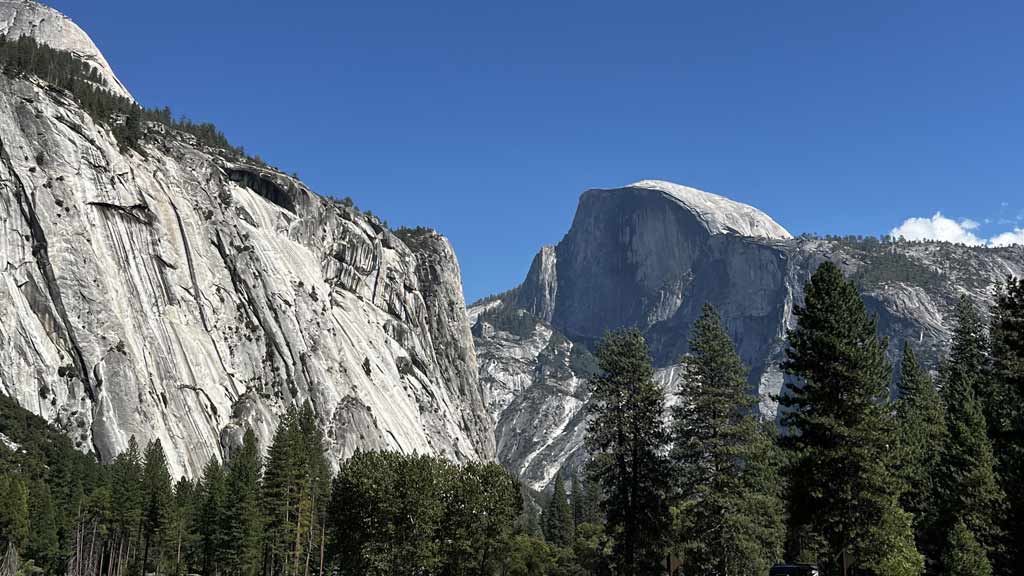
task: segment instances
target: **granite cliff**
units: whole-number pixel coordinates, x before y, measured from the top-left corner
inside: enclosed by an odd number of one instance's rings
[[[1024,247],[985,248],[936,243],[883,242],[870,238],[795,238],[760,210],[715,195],[666,182],[643,181],[619,189],[586,191],[582,196],[571,228],[558,245],[545,247],[537,254],[523,283],[508,292],[469,307],[479,357],[481,382],[490,389],[499,459],[537,488],[544,488],[559,468],[573,468],[583,460],[582,440],[585,433],[586,377],[594,364],[589,352],[607,329],[636,326],[646,334],[661,379],[671,392],[675,385],[674,363],[686,352],[689,329],[705,301],[716,306],[744,361],[751,367],[751,393],[760,396],[762,413],[773,417],[777,409],[772,397],[782,389],[783,377],[777,366],[784,352],[786,332],[793,324],[792,307],[802,301],[804,284],[820,262],[834,261],[857,283],[869,307],[879,315],[880,332],[889,338],[893,352],[908,339],[933,367],[949,341],[947,317],[960,294],[966,294],[983,304],[991,301],[995,284],[1009,275],[1024,275]]]
[[[109,459],[126,447],[129,437],[162,441],[173,474],[196,475],[209,458],[225,456],[251,426],[265,447],[286,407],[310,401],[325,430],[332,457],[345,457],[357,449],[385,448],[440,454],[459,461],[494,458],[493,425],[479,381],[456,258],[446,238],[428,230],[391,232],[380,220],[338,200],[315,194],[294,177],[202,145],[192,136],[149,122],[135,149],[119,146],[110,128],[118,120],[90,117],[69,94],[30,76],[0,75],[0,391],[68,432],[82,448]],[[74,52],[103,72],[107,89],[117,94],[124,90],[88,37],[59,13],[30,2],[0,1],[0,32],[34,35],[37,41]]]

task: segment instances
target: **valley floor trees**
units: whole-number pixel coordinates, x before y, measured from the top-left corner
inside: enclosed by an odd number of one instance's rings
[[[105,466],[78,451],[67,437],[0,396],[0,542],[5,567],[82,576],[132,576],[143,573],[248,576],[323,576],[327,574],[455,576],[560,576],[665,574],[669,561],[684,574],[763,576],[778,559],[814,561],[835,575],[845,566],[871,576],[1010,576],[1020,560],[1024,442],[1024,283],[1011,279],[997,297],[990,321],[966,298],[956,309],[951,350],[934,380],[905,344],[895,379],[874,321],[850,281],[829,263],[812,276],[792,333],[785,368],[793,383],[782,397],[782,434],[759,417],[744,367],[716,311],[707,306],[692,330],[673,410],[655,380],[644,338],[635,329],[608,333],[597,351],[600,369],[591,380],[590,462],[581,470],[559,470],[550,496],[535,494],[495,463],[456,464],[438,457],[387,452],[356,453],[332,480],[318,419],[308,404],[283,414],[271,445],[261,448],[250,430],[222,462],[212,458],[199,479],[171,481],[160,442],[140,447],[133,437],[126,450]]]
[[[690,353],[683,359],[684,370],[672,419],[673,448],[671,453],[680,501],[680,532],[676,535],[681,544],[686,568],[704,574],[766,574],[772,564],[781,559],[785,531],[784,512],[773,426],[761,421],[757,414],[757,398],[748,391],[747,372],[713,307],[705,305],[702,314],[693,327],[689,344]]]
[[[665,392],[654,380],[650,355],[644,337],[636,330],[607,333],[597,352],[600,374],[591,380],[591,419],[586,441],[593,458],[588,471],[601,486],[609,536],[613,539],[613,565],[618,575],[635,576],[657,573],[663,565],[669,539],[670,517],[668,504],[671,470],[666,454],[669,439],[663,418],[665,411]]]

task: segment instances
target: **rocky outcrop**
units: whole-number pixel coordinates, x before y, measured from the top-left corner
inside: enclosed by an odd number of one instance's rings
[[[85,113],[66,95],[36,80],[0,78],[0,391],[67,431],[83,449],[93,449],[107,460],[123,449],[133,434],[142,442],[161,439],[173,474],[195,475],[209,458],[224,455],[250,426],[266,447],[285,408],[310,401],[325,429],[332,456],[342,459],[360,447],[440,454],[456,460],[493,459],[494,441],[462,299],[458,264],[445,238],[433,233],[410,247],[378,220],[338,201],[311,193],[300,181],[270,169],[229,161],[185,135],[151,123],[138,150],[121,151],[109,130]]]
[[[72,21],[56,10],[31,0],[0,0],[0,35],[13,39],[25,36],[30,36],[40,43],[75,54],[78,58],[94,67],[105,82],[104,88],[121,97],[132,99],[129,92],[118,79],[103,55],[85,32]]]
[[[500,402],[493,402],[499,461],[522,473],[534,487],[543,488],[560,467],[573,467],[584,458],[579,446],[587,425],[582,415],[588,398],[582,361],[567,364],[552,379],[543,350],[562,340],[582,359],[607,329],[638,326],[648,338],[660,379],[672,391],[676,385],[674,364],[686,351],[689,330],[705,302],[715,305],[742,358],[751,368],[751,393],[759,395],[764,414],[775,415],[775,396],[785,381],[777,365],[784,355],[786,331],[794,325],[793,307],[802,302],[804,285],[818,265],[827,260],[835,262],[858,284],[870,309],[878,314],[880,332],[889,339],[893,353],[908,340],[933,367],[949,342],[948,315],[962,292],[983,304],[991,302],[994,284],[1009,275],[1024,276],[1024,247],[981,248],[934,243],[883,243],[876,239],[794,238],[772,219],[753,208],[711,194],[665,182],[645,181],[622,188],[584,192],[570,230],[557,246],[542,248],[522,285],[500,297],[470,307],[480,363],[481,381]],[[525,330],[526,321],[515,320],[517,313],[536,320],[536,330]]]

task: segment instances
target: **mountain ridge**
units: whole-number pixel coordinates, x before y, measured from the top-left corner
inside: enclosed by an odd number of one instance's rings
[[[289,406],[311,403],[325,435],[333,464],[360,449],[385,449],[442,455],[456,461],[494,459],[493,427],[479,383],[457,260],[447,238],[424,230],[405,242],[379,219],[345,202],[316,194],[296,178],[204,144],[195,136],[158,122],[140,121],[138,140],[126,143],[114,137],[121,118],[90,115],[71,94],[28,75],[0,76],[0,325],[0,391],[62,429],[78,447],[110,461],[135,435],[141,444],[159,438],[174,476],[196,476],[210,458],[221,459],[239,444],[245,429],[252,428],[263,447],[268,446],[280,417]],[[48,32],[38,42],[54,41]]]

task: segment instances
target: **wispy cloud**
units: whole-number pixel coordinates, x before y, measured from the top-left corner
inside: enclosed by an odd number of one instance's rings
[[[897,238],[901,237],[911,241],[932,240],[971,245],[1006,246],[1018,244],[1024,244],[1024,228],[1015,228],[1011,231],[1004,232],[987,239],[978,235],[977,230],[981,224],[973,220],[967,219],[954,220],[936,212],[932,217],[912,217],[907,219],[899,226],[890,231],[891,236]]]

